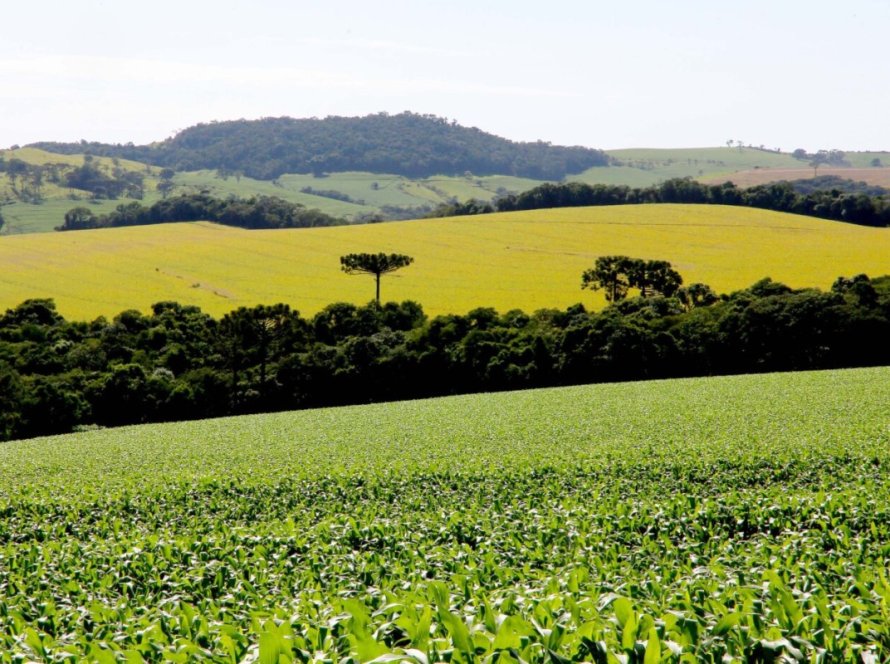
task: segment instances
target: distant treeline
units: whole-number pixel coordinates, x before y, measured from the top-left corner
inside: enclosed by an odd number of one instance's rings
[[[136,202],[118,205],[114,211],[103,215],[96,215],[90,208],[81,206],[68,211],[64,217],[64,223],[55,229],[59,231],[79,230],[202,220],[251,229],[292,228],[343,225],[346,221],[277,197],[261,196],[244,199],[234,198],[220,199],[204,194],[184,194],[160,200],[148,207]]]
[[[872,280],[863,275],[838,279],[828,293],[813,289],[795,290],[765,278],[748,289],[718,298],[642,297],[618,301],[600,312],[589,312],[580,304],[564,310],[543,310],[530,314],[515,310],[500,314],[488,308],[428,320],[418,303],[359,306],[336,303],[307,319],[285,305],[240,308],[217,321],[195,307],[168,302],[156,304],[149,316],[133,310],[87,323],[64,321],[50,300],[29,300],[0,316],[0,439],[66,432],[87,424],[104,426],[475,392],[610,381],[890,364],[890,276]]]
[[[287,173],[315,173],[361,171],[396,174],[415,178],[436,175],[489,175],[502,174],[545,180],[558,180],[591,167],[609,165],[610,159],[603,151],[589,148],[555,146],[542,142],[515,142],[435,116],[407,112],[395,115],[383,113],[360,117],[337,117],[298,119],[285,117],[200,124],[182,131],[166,141],[143,146],[94,143],[36,143],[32,146],[63,154],[85,153],[130,159],[183,171],[207,169],[241,173],[259,179],[273,179]]]
[[[793,184],[788,181],[761,185],[743,189],[730,182],[718,185],[703,184],[687,178],[668,180],[661,184],[644,188],[633,188],[621,185],[571,183],[563,184],[543,184],[522,193],[505,196],[492,203],[475,200],[438,206],[430,216],[443,216],[582,206],[598,206],[653,203],[717,204],[750,207],[798,214],[871,226],[890,226],[890,196],[885,194],[873,195],[859,191],[849,193],[838,187],[798,193]]]

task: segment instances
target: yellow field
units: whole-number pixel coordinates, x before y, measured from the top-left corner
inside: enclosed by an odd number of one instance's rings
[[[463,313],[477,306],[492,306],[500,310],[564,307],[580,301],[593,308],[603,305],[601,294],[580,290],[580,274],[600,255],[617,254],[670,260],[688,282],[703,281],[722,293],[745,287],[766,275],[796,287],[813,286],[827,288],[837,276],[864,272],[872,276],[890,273],[890,229],[874,229],[779,213],[735,207],[672,205],[643,205],[549,210],[317,229],[251,231],[199,223],[5,237],[0,239],[0,308],[11,307],[30,297],[53,297],[66,318],[86,320],[101,315],[112,316],[129,307],[147,311],[155,301],[170,300],[195,304],[217,317],[241,305],[286,302],[307,316],[334,301],[367,302],[374,297],[373,278],[342,274],[338,257],[349,252],[397,252],[412,255],[416,263],[382,280],[383,300],[417,299],[429,314]]]

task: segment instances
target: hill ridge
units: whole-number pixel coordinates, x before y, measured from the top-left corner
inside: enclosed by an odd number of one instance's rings
[[[188,128],[161,142],[140,146],[128,144],[38,142],[28,146],[65,154],[88,151],[97,155],[130,159],[179,170],[215,169],[241,173],[259,179],[273,179],[286,173],[316,173],[354,171],[384,172],[411,177],[472,173],[476,175],[502,174],[557,181],[570,174],[580,173],[591,167],[608,165],[611,159],[601,150],[577,146],[555,146],[545,142],[517,142],[436,116],[406,111],[398,114],[379,113],[360,117],[330,116],[322,119],[314,118],[269,117],[256,120],[237,120],[202,123]]]

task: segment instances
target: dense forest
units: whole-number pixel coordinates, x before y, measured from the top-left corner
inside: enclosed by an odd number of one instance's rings
[[[32,146],[63,154],[89,153],[95,155],[125,158],[184,171],[208,169],[239,173],[259,179],[272,179],[287,173],[312,173],[321,175],[327,172],[364,171],[396,174],[408,177],[426,177],[434,175],[462,175],[468,172],[478,175],[511,175],[544,180],[560,180],[567,175],[581,172],[591,167],[609,165],[610,159],[604,152],[590,148],[554,146],[543,142],[515,142],[435,116],[407,112],[395,115],[383,113],[361,117],[336,117],[301,119],[283,117],[208,123],[189,128],[162,142],[143,146],[94,143],[36,143]]]
[[[344,220],[273,196],[261,196],[244,199],[236,198],[220,199],[204,194],[183,194],[160,200],[149,206],[145,206],[136,201],[118,205],[114,211],[103,215],[97,215],[88,207],[78,206],[68,211],[64,217],[64,222],[55,230],[66,231],[202,220],[249,229],[295,228],[339,225],[348,223]]]
[[[0,440],[62,432],[85,426],[103,426],[474,392],[609,381],[890,364],[890,276],[873,279],[861,275],[837,280],[829,292],[812,289],[795,290],[767,278],[742,291],[718,297],[700,283],[677,289],[671,297],[654,292],[645,297],[618,297],[601,312],[589,312],[581,304],[562,310],[496,312],[488,308],[428,320],[417,302],[359,305],[335,303],[308,319],[285,305],[243,307],[216,321],[195,307],[169,302],[157,303],[149,316],[131,309],[110,320],[64,321],[50,300],[29,300],[0,316]]]
[[[806,187],[799,192],[793,183],[785,181],[742,189],[730,182],[718,185],[703,184],[688,178],[677,178],[646,188],[632,188],[622,185],[589,185],[581,183],[554,184],[546,183],[524,192],[503,197],[492,203],[477,201],[439,205],[429,216],[450,216],[551,208],[656,203],[712,204],[743,206],[804,215],[870,226],[890,227],[890,196],[880,187],[877,194],[870,194],[855,186],[851,187],[812,190]]]

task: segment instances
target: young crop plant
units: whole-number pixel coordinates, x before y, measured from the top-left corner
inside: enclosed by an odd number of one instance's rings
[[[504,664],[754,662],[881,662],[890,659],[890,547],[890,431],[887,426],[890,368],[596,385],[488,394],[92,431],[0,445],[0,662],[301,662]]]

